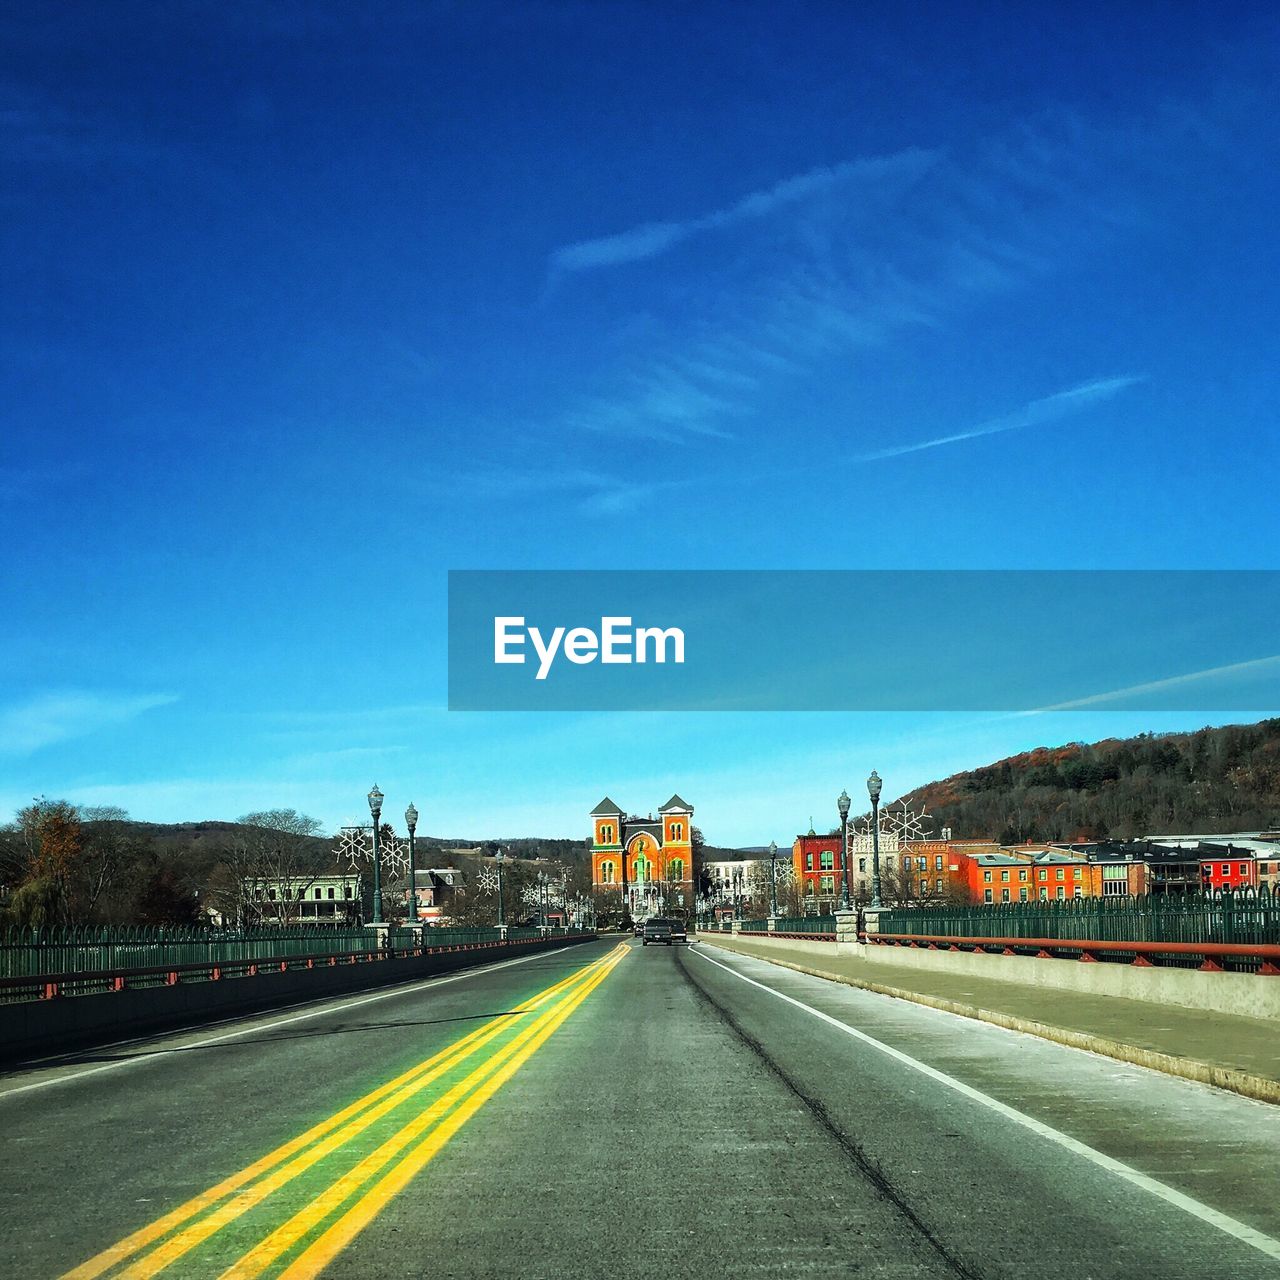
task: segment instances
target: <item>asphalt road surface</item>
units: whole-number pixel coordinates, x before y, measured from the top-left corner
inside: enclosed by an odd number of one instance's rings
[[[472,972],[33,1065],[0,1078],[2,1275],[18,1277],[458,1277],[1055,1277],[1280,1277],[1280,1109],[917,1006],[825,982],[705,945],[669,948],[605,939]]]

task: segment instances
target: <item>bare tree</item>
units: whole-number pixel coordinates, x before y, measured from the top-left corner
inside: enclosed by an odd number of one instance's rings
[[[229,844],[227,862],[238,874],[238,886],[228,886],[239,895],[237,916],[273,920],[286,925],[296,923],[300,917],[301,902],[316,879],[328,869],[333,856],[320,838],[320,822],[291,808],[248,813],[238,820],[243,829]]]

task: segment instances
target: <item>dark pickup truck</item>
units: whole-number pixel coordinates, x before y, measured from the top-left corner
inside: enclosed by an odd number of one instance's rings
[[[672,920],[654,917],[645,921],[642,938],[642,945],[647,946],[651,942],[672,945],[673,939]]]

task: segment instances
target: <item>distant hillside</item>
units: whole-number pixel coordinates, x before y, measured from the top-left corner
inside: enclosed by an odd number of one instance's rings
[[[1280,825],[1280,718],[1249,724],[1194,731],[1044,747],[921,787],[903,796],[903,801],[928,809],[935,834],[949,826],[955,838],[993,837],[1008,845],[1033,840],[1079,840],[1101,838],[1130,838],[1153,833],[1210,833],[1268,828]]]

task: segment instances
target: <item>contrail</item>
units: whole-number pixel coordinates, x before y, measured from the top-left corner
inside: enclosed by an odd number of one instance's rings
[[[1143,375],[1127,375],[1106,379],[1096,380],[1031,402],[1013,414],[986,423],[961,433],[879,450],[855,457],[852,461],[863,462],[882,460],[989,435],[1016,430],[1055,420],[1083,410],[1145,380]]]

